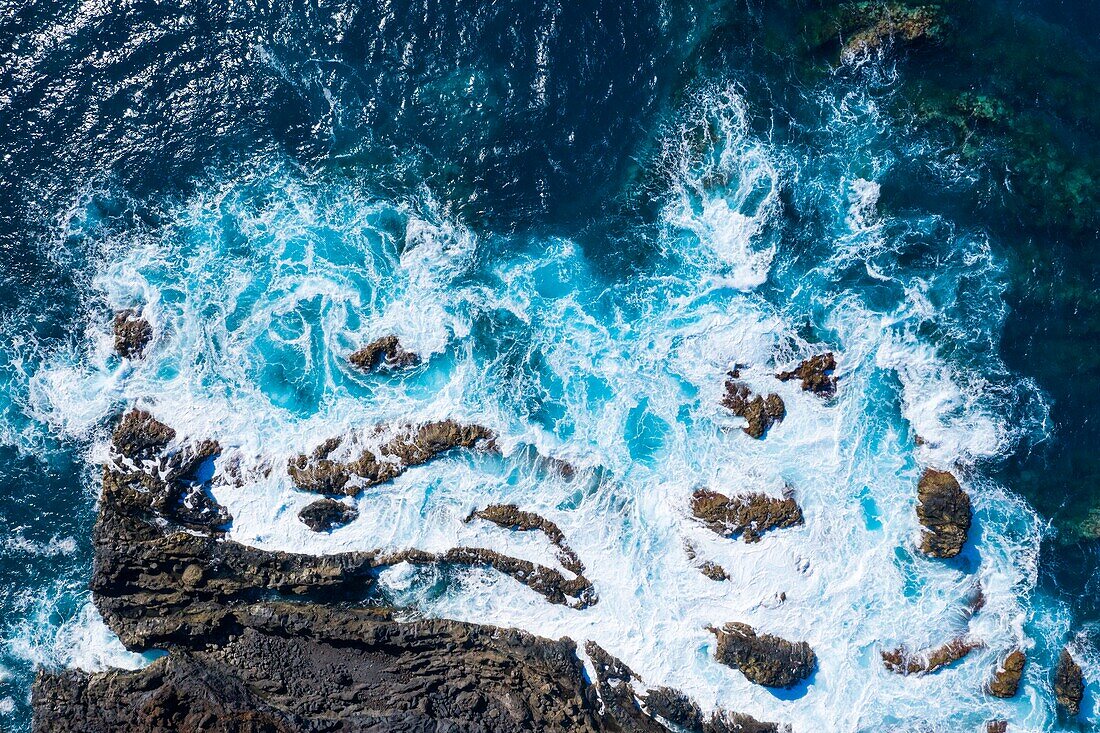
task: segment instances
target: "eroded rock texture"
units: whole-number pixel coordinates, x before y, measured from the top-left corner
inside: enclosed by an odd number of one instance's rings
[[[1016,696],[1026,663],[1026,656],[1021,649],[1014,649],[1002,660],[987,685],[987,690],[990,695],[1001,698],[1010,698]]]
[[[133,359],[140,358],[144,353],[146,347],[152,341],[153,333],[152,326],[136,310],[129,309],[116,312],[113,322],[114,349],[122,358]]]
[[[919,481],[917,512],[920,523],[926,529],[921,540],[921,551],[930,556],[938,558],[950,558],[959,554],[966,542],[971,522],[971,503],[969,497],[951,473],[927,468]]]
[[[324,498],[311,503],[298,512],[300,520],[315,532],[326,532],[354,521],[359,515],[358,509],[333,499]]]
[[[793,379],[800,380],[801,388],[805,391],[809,391],[823,397],[829,397],[835,395],[837,384],[837,380],[833,373],[836,368],[835,356],[830,351],[802,361],[794,370],[778,373],[775,377],[784,382]]]
[[[793,642],[768,634],[759,634],[749,625],[735,622],[726,624],[720,628],[709,628],[717,637],[716,659],[723,664],[740,671],[753,683],[769,687],[789,688],[808,678],[816,670],[817,660],[815,654],[807,642]]]
[[[958,638],[934,649],[914,652],[902,647],[880,653],[886,668],[893,672],[906,675],[917,674],[925,674],[935,672],[964,658],[971,652],[984,646],[980,641]]]
[[[1064,648],[1061,652],[1055,674],[1055,682],[1054,687],[1057,703],[1070,715],[1075,716],[1080,713],[1080,708],[1084,693],[1084,679],[1082,669],[1074,659],[1068,650]]]
[[[693,515],[705,523],[708,528],[719,534],[732,537],[742,537],[746,543],[758,542],[764,532],[779,528],[786,528],[801,525],[804,521],[801,509],[792,496],[779,499],[756,493],[731,498],[719,493],[707,490],[699,490],[693,493],[691,503]]]
[[[396,336],[388,335],[379,338],[348,356],[348,361],[355,367],[366,372],[371,372],[383,369],[388,370],[394,370],[412,367],[420,364],[420,358],[418,354],[405,350]]]
[[[754,395],[748,385],[736,379],[731,371],[731,377],[725,382],[726,392],[720,403],[737,416],[745,419],[747,424],[742,430],[752,438],[761,439],[773,424],[783,420],[786,413],[785,406],[778,394],[772,393],[766,396]]]

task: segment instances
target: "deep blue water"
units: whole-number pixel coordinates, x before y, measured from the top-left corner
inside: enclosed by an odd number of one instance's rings
[[[722,380],[724,358],[791,359],[816,347],[835,348],[852,388],[831,430],[796,415],[768,447],[749,454],[756,474],[810,486],[816,473],[833,477],[872,558],[881,549],[905,609],[934,605],[990,568],[1014,567],[1015,583],[988,591],[1025,619],[986,631],[999,641],[1012,628],[1035,645],[1025,696],[999,712],[1030,728],[1089,729],[1051,713],[1047,673],[1060,644],[1072,640],[1093,680],[1086,715],[1099,682],[1100,501],[1093,415],[1100,404],[1099,247],[1100,22],[1094,2],[944,2],[952,35],[859,64],[839,63],[839,41],[815,30],[837,4],[828,2],[438,3],[187,4],[3,3],[0,10],[0,325],[7,347],[0,355],[0,572],[4,623],[0,704],[5,730],[29,728],[28,688],[35,665],[137,663],[102,638],[86,607],[98,454],[111,417],[132,400],[158,398],[165,417],[187,422],[193,404],[252,411],[256,444],[332,419],[333,405],[362,404],[374,420],[411,414],[481,371],[450,404],[472,414],[492,414],[515,435],[584,462],[593,456],[626,487],[608,505],[661,504],[643,491],[673,465],[720,473],[708,383]],[[902,542],[916,457],[962,467],[979,499],[979,540],[948,577],[928,571]],[[406,332],[432,359],[415,380],[365,383],[342,370],[338,355],[380,324]],[[148,366],[131,370],[103,351],[111,309],[149,303],[164,340]],[[837,697],[803,702],[828,730],[950,726],[901,692],[896,709],[882,717],[843,718]],[[623,523],[627,559],[661,549],[666,526],[641,510]],[[879,632],[877,599],[858,584],[835,604],[867,619],[856,640]],[[702,655],[699,695],[737,704],[737,696],[710,678]],[[942,683],[963,696],[987,671],[976,664]],[[522,497],[526,480],[498,467],[500,499]],[[428,608],[484,621],[460,594]],[[821,465],[798,445],[826,447],[841,463]],[[770,714],[805,721],[794,700]],[[555,507],[588,512],[583,496]],[[1039,547],[1036,565],[1012,556]],[[547,635],[569,629],[545,618]],[[932,442],[921,455],[915,434]]]

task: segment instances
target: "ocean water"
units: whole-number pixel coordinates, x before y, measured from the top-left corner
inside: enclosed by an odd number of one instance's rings
[[[510,502],[554,520],[588,569],[600,602],[582,610],[556,605],[493,571],[392,567],[380,579],[386,597],[418,614],[524,628],[545,636],[595,640],[651,684],[681,687],[701,703],[792,724],[794,731],[978,731],[988,719],[1009,719],[1013,731],[1085,730],[1099,715],[1100,661],[1082,588],[1090,571],[1068,567],[1049,514],[1017,484],[1038,447],[1063,440],[1051,391],[1039,374],[1006,357],[1019,249],[1003,230],[967,210],[963,193],[988,184],[986,171],[897,110],[913,72],[893,54],[867,55],[805,76],[737,38],[779,32],[805,10],[784,6],[778,18],[751,3],[387,4],[257,9],[98,5],[6,6],[3,33],[14,40],[0,87],[6,141],[0,204],[4,216],[0,425],[4,634],[0,708],[4,728],[27,730],[33,666],[137,667],[148,662],[113,638],[88,602],[89,532],[112,419],[131,404],[146,408],[188,440],[219,439],[212,493],[233,515],[230,538],[261,548],[310,552],[479,546],[557,567],[554,550],[542,537],[463,520],[486,503]],[[359,495],[360,519],[327,535],[309,532],[296,513],[315,497],[293,489],[282,466],[329,436],[367,436],[375,426],[446,418],[483,424],[499,435],[500,454],[453,453]],[[714,662],[711,626],[731,621],[811,644],[821,661],[813,678],[793,691],[773,692]],[[689,496],[701,487],[724,493],[794,491],[807,521],[752,544],[717,537],[690,517]],[[953,470],[975,502],[971,541],[958,559],[931,562],[917,552],[916,481],[927,466]],[[788,415],[757,442],[719,405],[726,373],[736,365],[755,391],[780,393]],[[881,649],[933,647],[965,633],[987,645],[948,670],[903,678],[882,667]],[[401,374],[362,375],[347,367],[346,354],[387,333],[422,356],[422,365]],[[1090,682],[1081,719],[1058,718],[1051,693],[1052,664],[1069,641]],[[840,389],[826,401],[772,376],[825,349],[837,353]],[[112,352],[111,313],[138,306],[157,334],[143,361],[122,361]],[[982,692],[999,656],[1017,644],[1030,654],[1020,695],[1004,702]],[[684,545],[730,572],[724,584],[703,577]],[[980,587],[987,605],[972,615],[967,604]],[[549,458],[577,469],[566,477]]]

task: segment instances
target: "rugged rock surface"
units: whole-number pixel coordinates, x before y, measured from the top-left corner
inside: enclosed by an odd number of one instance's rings
[[[113,451],[120,456],[135,462],[157,458],[177,436],[174,429],[158,421],[148,412],[134,408],[125,414],[113,434],[111,444]]]
[[[315,532],[326,532],[334,528],[346,525],[358,518],[359,513],[356,508],[335,500],[324,498],[311,503],[298,512],[300,520]]]
[[[988,721],[986,725],[986,733],[1007,733],[1008,728],[1007,725],[1007,721],[1001,720],[994,720],[992,721]]]
[[[800,380],[802,389],[824,397],[829,397],[835,395],[837,384],[837,378],[833,375],[836,365],[835,357],[830,351],[802,361],[798,367],[791,371],[781,372],[776,375],[778,379],[785,382],[794,379]]]
[[[311,455],[301,454],[288,462],[288,473],[297,488],[318,493],[355,495],[363,488],[391,481],[411,467],[423,464],[452,449],[461,448],[493,447],[493,432],[481,426],[460,424],[451,419],[400,428],[393,437],[373,450],[364,450],[356,459],[345,461],[330,458],[342,442],[339,438],[329,439],[316,448]]]
[[[366,372],[373,372],[381,369],[392,370],[414,367],[420,363],[420,355],[405,350],[396,336],[388,335],[379,338],[348,356],[348,361],[355,367]]]
[[[920,41],[932,41],[941,39],[945,33],[946,27],[941,10],[933,5],[911,7],[897,2],[856,2],[845,5],[845,12],[841,14],[848,37],[841,51],[842,60],[848,61],[869,53],[880,52],[896,41],[910,44]]]
[[[126,309],[116,313],[113,322],[114,346],[116,352],[123,358],[132,359],[140,358],[144,353],[145,348],[151,341],[153,337],[153,330],[148,321],[141,317],[138,311],[131,309]]]
[[[1080,708],[1084,693],[1084,679],[1082,670],[1067,649],[1062,649],[1056,669],[1054,688],[1057,703],[1071,716],[1077,716],[1080,712]]]
[[[950,558],[959,554],[966,542],[971,522],[971,503],[969,497],[951,473],[927,468],[919,481],[917,512],[920,523],[926,529],[921,540],[921,550],[927,555],[938,558]]]
[[[727,581],[730,577],[728,572],[720,565],[712,561],[707,560],[699,561],[695,547],[692,543],[685,541],[684,546],[685,552],[689,560],[693,562],[703,575],[717,582]]]
[[[719,493],[707,490],[699,490],[693,493],[691,503],[693,515],[704,522],[708,528],[719,534],[732,537],[742,536],[746,543],[758,542],[763,533],[769,530],[801,525],[804,521],[801,509],[792,497],[778,499],[757,493],[731,498]]]
[[[966,657],[969,653],[984,646],[982,642],[969,640],[965,638],[957,638],[937,648],[914,653],[903,646],[880,653],[886,668],[893,672],[906,675],[915,674],[925,674],[935,672]]]
[[[720,403],[737,416],[745,419],[747,424],[742,431],[756,439],[762,439],[769,428],[776,422],[782,421],[785,416],[785,406],[779,395],[773,393],[766,396],[754,395],[747,384],[740,381],[734,376],[735,372],[730,372],[730,378],[725,382],[726,393]]]
[[[521,510],[515,505],[501,505],[497,504],[474,512],[466,519],[480,518],[514,531],[541,531],[556,548],[558,559],[564,568],[577,575],[582,575],[585,570],[583,563],[565,540],[564,535],[556,524],[534,513]]]
[[[1015,696],[1026,664],[1026,656],[1022,650],[1017,648],[1011,651],[1000,663],[987,685],[987,691],[990,695],[1001,698],[1010,698]]]
[[[807,642],[793,642],[768,634],[758,634],[750,625],[733,622],[719,628],[709,627],[710,631],[716,635],[717,640],[716,659],[721,663],[740,671],[753,683],[769,687],[789,688],[808,678],[816,670],[817,658]]]

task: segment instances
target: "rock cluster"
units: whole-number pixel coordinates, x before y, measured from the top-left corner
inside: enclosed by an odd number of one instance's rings
[[[388,335],[379,338],[349,355],[348,360],[354,367],[366,372],[373,372],[381,369],[390,370],[404,369],[418,365],[420,361],[419,355],[405,350],[396,336]]]
[[[1079,714],[1084,692],[1084,683],[1083,672],[1068,650],[1064,648],[1061,652],[1056,669],[1054,688],[1057,703],[1073,717]]]
[[[912,652],[904,647],[899,647],[892,650],[880,652],[885,668],[895,673],[904,675],[933,673],[964,658],[971,652],[984,646],[980,641],[974,641],[963,638],[957,638],[939,647],[921,652]]]
[[[116,352],[123,358],[132,359],[140,358],[144,353],[145,348],[151,341],[153,337],[153,331],[151,325],[136,310],[126,309],[116,313],[113,322],[114,346]]]
[[[360,515],[356,508],[330,498],[322,498],[304,507],[299,513],[300,520],[315,532],[326,532],[330,530],[347,524],[355,520]]]
[[[766,396],[754,395],[748,385],[738,380],[732,371],[730,377],[725,383],[726,393],[720,403],[737,416],[745,419],[747,424],[742,431],[756,439],[761,439],[775,422],[782,421],[786,413],[785,406],[778,394],[772,393]]]
[[[696,564],[701,573],[712,580],[718,582],[727,581],[730,577],[727,571],[720,565],[710,560],[699,561],[695,547],[692,543],[685,541],[684,546],[685,552],[689,560]]]
[[[1000,663],[987,685],[987,691],[990,695],[1001,698],[1010,698],[1015,696],[1026,664],[1026,656],[1022,650],[1017,648],[1012,650]]]
[[[846,61],[870,52],[876,52],[885,48],[889,43],[898,41],[912,43],[922,40],[937,40],[943,36],[945,25],[940,9],[932,5],[911,7],[897,2],[859,2],[848,4],[847,25],[854,30],[842,48],[841,58]]]
[[[802,389],[816,394],[823,397],[830,397],[835,394],[837,386],[837,379],[833,373],[836,368],[836,361],[832,352],[826,352],[803,361],[796,369],[779,373],[775,376],[780,380],[785,382],[794,379],[800,380]]]
[[[971,522],[971,503],[969,497],[951,473],[927,468],[919,481],[917,512],[919,521],[927,531],[922,534],[921,549],[927,555],[938,558],[950,558],[959,554],[966,542]]]
[[[803,525],[803,515],[800,507],[792,497],[778,499],[759,493],[755,493],[731,498],[719,493],[707,490],[698,490],[692,494],[691,507],[694,516],[704,522],[707,527],[716,533],[732,537],[742,536],[746,543],[758,542],[763,533],[769,530]]]
[[[717,637],[716,661],[740,671],[753,683],[768,687],[789,688],[808,678],[816,670],[817,658],[807,642],[793,642],[768,634],[758,634],[750,625],[733,622],[720,628],[708,627]]]
[[[330,457],[343,441],[338,438],[329,439],[317,447],[310,455],[300,454],[288,462],[288,473],[297,488],[318,493],[355,495],[363,488],[391,481],[411,467],[423,464],[452,449],[484,447],[488,449],[493,446],[493,432],[481,426],[461,424],[451,419],[414,426],[404,426],[397,431],[395,436],[375,449],[363,450],[358,457],[347,461],[334,460]]]

